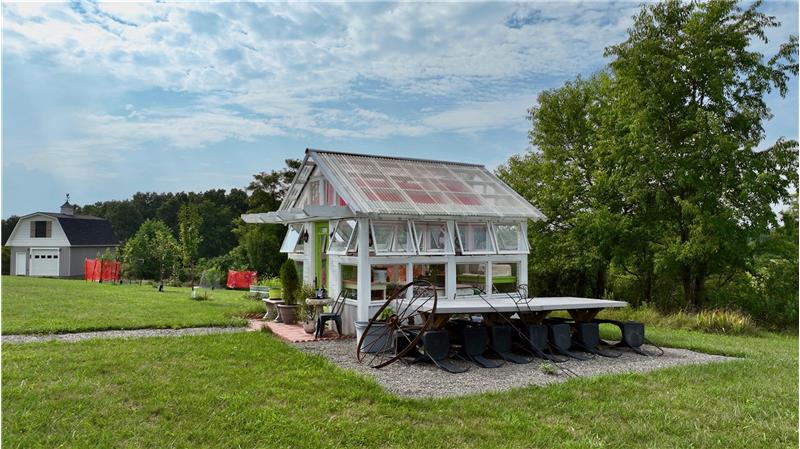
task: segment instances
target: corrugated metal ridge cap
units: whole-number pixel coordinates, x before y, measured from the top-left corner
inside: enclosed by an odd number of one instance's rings
[[[477,164],[461,162],[415,158],[410,158],[393,156],[348,152],[307,148],[305,153],[315,153],[337,155],[361,157],[369,158],[419,162],[435,164],[441,164],[465,166],[482,168],[488,171],[485,166],[481,164]]]

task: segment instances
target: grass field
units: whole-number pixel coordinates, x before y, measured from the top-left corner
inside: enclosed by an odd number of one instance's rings
[[[670,448],[797,448],[798,428],[798,337],[765,333],[749,336],[726,336],[683,330],[648,328],[648,336],[659,344],[739,357],[742,361],[696,366],[675,367],[648,373],[572,379],[563,384],[453,399],[408,400],[392,396],[370,379],[334,367],[321,357],[303,354],[265,333],[16,344],[2,345],[2,444],[4,448],[72,447],[79,448],[137,447],[164,448],[363,447],[453,448],[457,447]],[[242,297],[242,292],[219,292],[212,302],[191,302],[187,288],[159,294],[151,287],[102,285],[46,279],[3,278],[3,333],[146,327],[175,327],[240,323],[239,315],[259,305]]]
[[[258,302],[243,298],[243,291],[214,290],[212,301],[194,301],[190,299],[190,289],[167,287],[160,293],[152,286],[99,284],[85,281],[2,276],[2,334],[74,332],[94,330],[148,328],[179,328],[184,327],[241,325],[246,322],[242,317],[244,313],[263,311],[263,306]]]
[[[426,448],[482,447],[757,448],[797,448],[797,338],[777,335],[766,337],[737,337],[663,330],[650,333],[660,343],[743,357],[742,361],[701,366],[676,367],[649,373],[574,379],[557,386],[535,387],[458,399],[408,400],[387,395],[375,382],[332,366],[321,357],[305,355],[263,333],[125,340],[97,340],[71,344],[58,342],[3,346],[2,444],[4,448],[69,447],[91,448],[126,447],[170,448],[175,447],[403,447]]]

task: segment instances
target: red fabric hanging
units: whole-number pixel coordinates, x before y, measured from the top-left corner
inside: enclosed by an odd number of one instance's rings
[[[117,261],[111,260],[85,259],[84,266],[84,279],[87,281],[100,282],[119,281],[121,273],[121,262]]]
[[[257,281],[257,271],[239,271],[229,270],[226,284],[228,288],[235,289],[247,289]]]

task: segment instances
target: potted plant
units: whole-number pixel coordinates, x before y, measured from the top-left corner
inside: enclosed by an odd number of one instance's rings
[[[268,291],[269,299],[281,299],[282,295],[282,286],[281,279],[277,277],[273,277],[268,279],[266,284],[269,289]]]
[[[387,322],[390,317],[395,314],[394,310],[389,306],[382,311],[377,320],[373,321],[368,333],[364,333],[370,322],[356,321],[355,324],[357,329],[362,336],[363,342],[360,347],[366,352],[377,352],[381,350],[387,350],[391,349],[392,345],[389,341],[390,335],[390,329]]]
[[[282,287],[282,298],[285,304],[279,304],[278,307],[282,321],[286,324],[295,324],[297,315],[297,296],[299,284],[299,279],[295,265],[291,259],[287,259],[280,267],[280,279]]]

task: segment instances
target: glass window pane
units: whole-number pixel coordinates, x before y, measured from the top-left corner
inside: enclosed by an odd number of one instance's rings
[[[392,252],[408,252],[408,250],[411,245],[409,230],[407,222],[398,222],[395,226],[394,238],[393,241]]]
[[[357,225],[356,220],[340,220],[334,224],[334,230],[331,236],[330,244],[328,249],[328,253],[333,254],[345,254],[347,251],[348,245]]]
[[[372,221],[372,227],[373,247],[376,254],[410,254],[414,252],[414,246],[409,231],[409,225],[407,221]]]
[[[357,299],[357,267],[353,265],[340,265],[341,286],[344,298]]]
[[[446,264],[413,264],[413,280],[426,280],[432,283],[436,289],[438,298],[444,298],[446,295]]]
[[[376,252],[389,252],[392,246],[394,233],[395,225],[391,223],[373,223],[373,244]]]
[[[280,250],[283,253],[303,253],[304,249],[304,240],[303,236],[304,232],[304,228],[302,224],[290,224]]]
[[[416,234],[416,242],[420,254],[433,254],[452,253],[451,242],[447,226],[445,222],[414,222]]]
[[[498,249],[499,252],[517,252],[522,250],[520,228],[519,224],[494,224],[495,236]]]
[[[385,301],[388,296],[397,289],[406,284],[406,273],[407,269],[405,264],[393,264],[391,265],[371,265],[371,299],[376,300]]]
[[[493,291],[501,293],[512,293],[517,290],[518,276],[518,264],[514,263],[492,263],[492,283]]]
[[[474,263],[470,264],[456,264],[456,294],[459,296],[465,296],[479,294],[486,291],[486,263]]]
[[[493,253],[494,249],[489,231],[489,227],[487,223],[458,223],[457,226],[460,245],[462,253],[467,254],[478,254]]]

